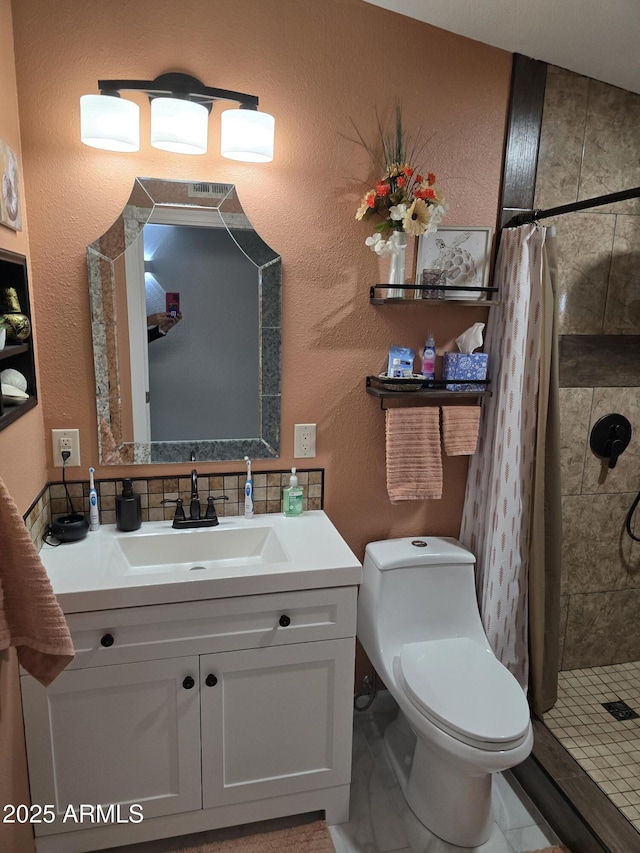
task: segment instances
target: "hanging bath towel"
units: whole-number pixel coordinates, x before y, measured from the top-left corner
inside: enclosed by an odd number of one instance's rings
[[[480,417],[480,406],[441,406],[442,416],[442,436],[445,453],[449,456],[464,455],[473,455],[477,449]]]
[[[423,408],[399,408],[386,410],[386,475],[388,495],[392,503],[410,500],[437,499],[442,498],[443,478],[439,424],[439,410],[435,407]]]
[[[73,643],[64,615],[55,596],[45,569],[17,508],[2,479],[0,479],[0,650],[15,646],[19,663],[44,686],[48,686],[74,657]]]

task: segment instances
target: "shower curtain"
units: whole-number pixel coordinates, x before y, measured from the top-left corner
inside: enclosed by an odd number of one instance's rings
[[[535,223],[502,231],[495,273],[499,305],[491,310],[486,333],[489,368],[493,377],[493,395],[483,403],[478,448],[470,462],[460,535],[461,540],[477,558],[477,591],[484,627],[496,656],[508,667],[526,691],[531,684],[530,699],[538,714],[548,702],[555,702],[559,605],[560,490],[557,397],[557,354],[554,295],[555,233]]]

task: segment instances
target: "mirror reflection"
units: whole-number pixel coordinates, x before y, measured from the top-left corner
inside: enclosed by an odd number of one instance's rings
[[[121,216],[107,232],[87,248],[92,319],[100,459],[102,464],[231,460],[279,456],[281,305],[281,259],[256,233],[243,211],[233,185],[172,181],[138,178]]]

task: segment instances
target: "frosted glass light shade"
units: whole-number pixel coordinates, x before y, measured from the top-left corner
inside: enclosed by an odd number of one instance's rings
[[[268,162],[273,160],[274,144],[274,128],[275,122],[273,116],[266,113],[248,109],[234,109],[221,112],[221,152],[222,156],[232,159],[248,162]]]
[[[139,151],[139,107],[134,102],[117,97],[105,95],[85,95],[80,98],[81,130],[81,139],[84,144],[100,149],[123,152]]]
[[[205,106],[197,103],[177,98],[154,98],[151,102],[151,146],[174,153],[189,154],[204,154],[207,150],[207,138],[209,113]]]

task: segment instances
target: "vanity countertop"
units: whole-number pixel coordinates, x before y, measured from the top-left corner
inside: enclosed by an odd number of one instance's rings
[[[287,518],[280,514],[266,514],[247,519],[240,517],[221,517],[219,527],[174,531],[169,521],[147,522],[135,533],[123,533],[113,525],[104,525],[81,541],[41,547],[40,555],[62,609],[67,613],[318,588],[357,585],[363,580],[361,564],[323,511],[310,511],[299,517]],[[234,544],[262,539],[276,545],[275,549],[263,548],[263,556],[255,556],[259,548],[245,558],[226,554],[209,562],[202,555],[202,543],[217,544],[216,536],[220,543],[233,540]],[[131,565],[126,555],[153,545],[151,537],[162,544],[164,565]],[[199,552],[199,556],[176,564],[166,558],[166,553],[183,551],[182,542],[186,551]]]

